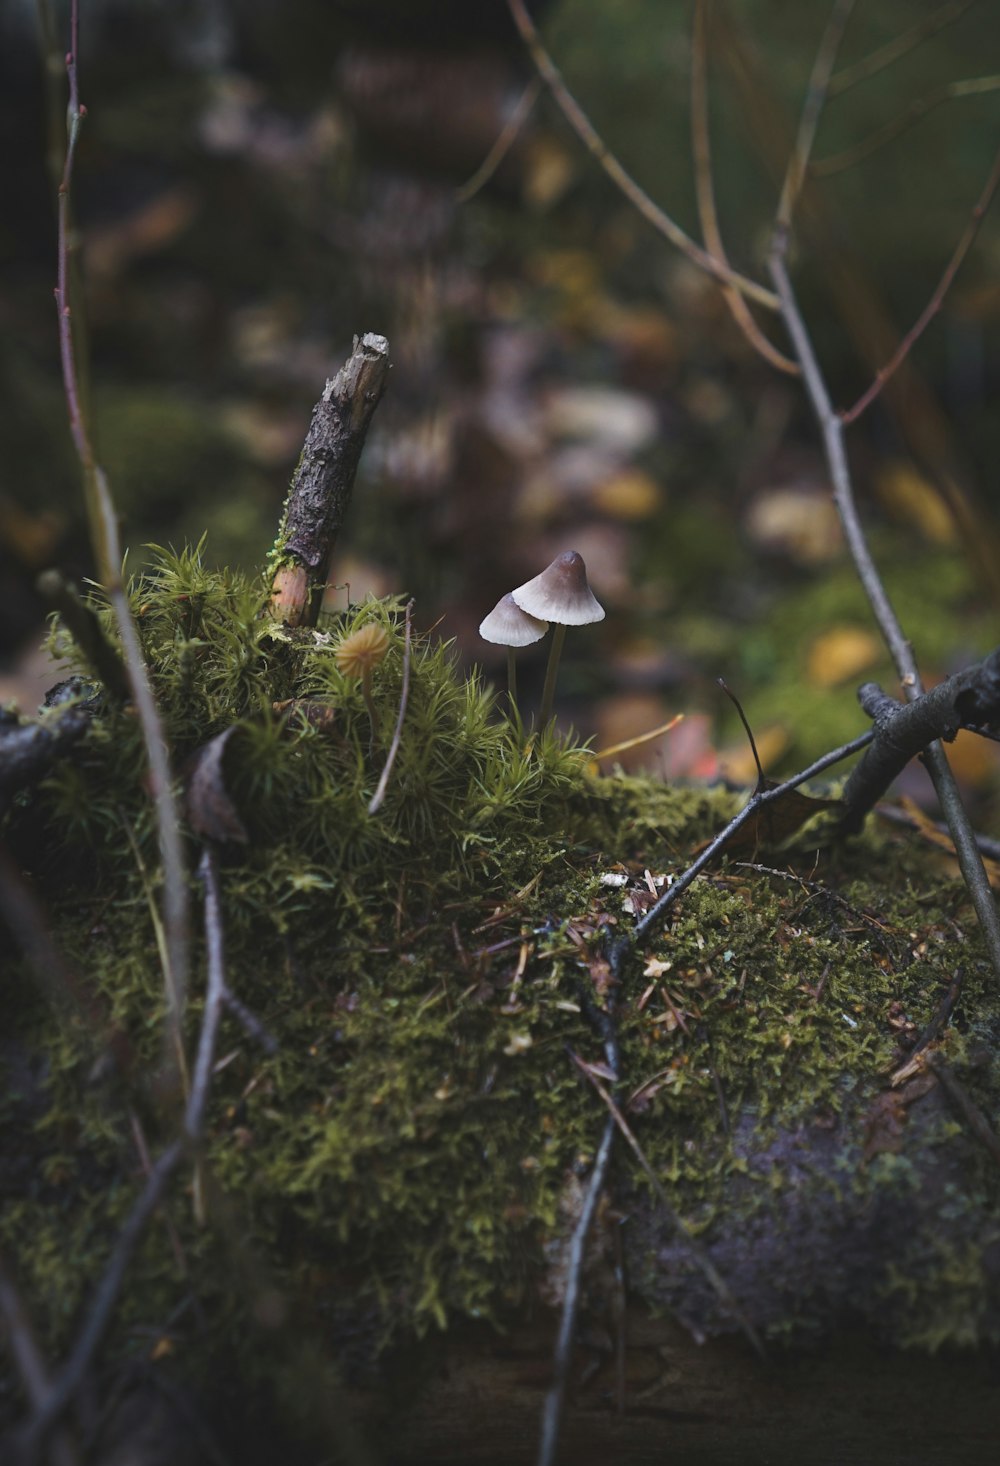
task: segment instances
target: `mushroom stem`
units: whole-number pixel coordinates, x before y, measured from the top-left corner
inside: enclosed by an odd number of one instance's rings
[[[517,695],[515,649],[511,647],[507,647],[507,670],[508,696],[512,714],[517,715]]]
[[[556,681],[559,663],[566,632],[566,626],[562,624],[555,624],[543,691],[540,712],[540,725],[543,730],[552,717]]]
[[[369,716],[371,733],[369,751],[373,753],[377,741],[376,734],[376,712],[372,692],[372,670],[369,666],[362,672],[361,687],[362,696]]]

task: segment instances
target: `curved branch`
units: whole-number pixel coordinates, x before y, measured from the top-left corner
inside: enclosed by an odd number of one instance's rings
[[[692,38],[691,85],[691,120],[696,200],[703,237],[709,253],[728,269],[729,263],[719,228],[713,187],[707,89],[707,7],[710,0],[696,0]],[[735,322],[753,349],[778,370],[793,376],[799,375],[798,364],[782,353],[759,328],[743,296],[731,285],[722,285],[723,296]]]
[[[826,177],[845,170],[868,157],[905,132],[938,106],[947,101],[988,93],[1000,89],[1000,76],[992,75],[951,83],[911,103],[903,114],[889,121],[852,146],[812,162],[809,170],[812,177]]]
[[[945,296],[974,240],[1000,183],[1000,149],[993,160],[990,174],[970,219],[952,255],[930,300],[887,364],[879,369],[872,384],[853,406],[839,414],[845,426],[856,420],[879,394],[906,358],[913,346],[942,307]]]
[[[777,237],[770,267],[782,304],[784,318],[801,365],[808,395],[821,431],[832,482],[834,500],[854,562],[884,638],[889,647],[907,697],[913,701],[923,690],[915,658],[890,602],[867,545],[854,500],[853,488],[844,447],[844,426],[831,405],[829,394],[792,288],[784,258],[784,240]],[[1000,919],[973,830],[940,742],[935,741],[926,749],[925,762],[947,820],[961,868],[979,919],[994,970],[1000,979]]]
[[[976,0],[950,0],[937,10],[869,55],[843,68],[832,77],[829,86],[829,97],[834,98],[853,86],[884,69],[929,38],[957,20],[978,1]]]
[[[854,4],[854,0],[835,0],[834,4],[818,49],[810,77],[797,135],[787,167],[775,220],[775,235],[786,235],[807,172],[820,114],[827,96],[832,70],[841,41]]]
[[[72,0],[70,15],[70,46],[65,58],[69,90],[68,139],[58,197],[56,301],[62,373],[71,434],[81,466],[91,542],[100,579],[116,619],[122,643],[124,665],[143,736],[156,821],[164,888],[163,902],[168,1044],[183,1077],[185,1066],[181,1028],[186,995],[189,958],[188,897],[177,807],[173,789],[169,750],[148,677],[138,634],[121,578],[122,556],[116,515],[106,475],[96,459],[81,401],[69,283],[70,196],[77,142],[86,111],[79,100],[77,65],[79,21],[78,0]]]
[[[730,269],[704,250],[668,215],[641,188],[612,153],[567,88],[557,68],[542,43],[522,0],[506,0],[512,17],[538,71],[564,116],[592,155],[619,189],[648,221],[695,265],[718,280],[771,310],[779,308],[776,296],[765,287]]]

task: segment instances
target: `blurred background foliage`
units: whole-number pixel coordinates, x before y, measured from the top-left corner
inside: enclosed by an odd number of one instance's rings
[[[420,622],[456,639],[465,658],[501,670],[475,628],[497,598],[567,547],[582,551],[609,618],[569,642],[561,715],[605,745],[687,712],[680,729],[634,756],[669,777],[749,776],[745,742],[714,678],[724,676],[744,702],[772,769],[791,769],[862,728],[853,688],[870,676],[894,685],[832,515],[818,439],[799,386],[754,355],[732,324],[717,289],[674,253],[614,190],[543,96],[492,179],[469,198],[460,190],[484,160],[531,75],[501,0],[282,0],[82,0],[81,95],[88,108],[75,185],[91,416],[136,566],[150,543],[206,542],[211,561],[262,564],[314,402],[362,330],[388,336],[394,364],[333,572],[355,600],[367,590],[414,593]],[[1000,134],[1000,28],[983,0],[858,0],[838,63],[841,73],[924,21],[929,35],[895,62],[830,96],[814,157],[835,159],[898,118],[912,123],[859,162],[809,183],[793,253],[803,305],[838,403],[852,402],[930,297],[988,175]],[[858,491],[875,550],[929,680],[948,674],[997,643],[997,381],[1000,374],[1000,227],[989,216],[941,311],[895,384],[849,433]],[[5,693],[31,705],[42,614],[33,579],[51,562],[81,577],[90,569],[59,375],[54,309],[54,193],[63,139],[65,6],[51,14],[48,67],[33,6],[10,4],[0,13],[0,279],[0,596]],[[606,142],[653,197],[698,238],[690,128],[691,6],[670,0],[553,0],[533,6],[551,53]],[[733,264],[760,279],[784,161],[829,5],[771,0],[715,0],[708,55],[714,175],[721,226]],[[970,738],[956,752],[987,816],[998,792],[993,748]],[[521,672],[529,692],[544,662],[544,648]]]

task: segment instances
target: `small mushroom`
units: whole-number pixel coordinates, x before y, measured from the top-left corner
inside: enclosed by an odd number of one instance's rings
[[[479,629],[480,636],[490,642],[507,648],[508,695],[512,708],[516,712],[516,685],[515,648],[530,645],[541,639],[548,629],[548,623],[522,610],[517,604],[510,593],[506,593],[481,623]]]
[[[606,613],[590,589],[583,557],[577,551],[567,551],[557,557],[544,571],[512,592],[511,596],[518,607],[529,615],[554,623],[555,627],[543,692],[540,714],[541,727],[545,727],[552,715],[556,679],[566,626],[592,623],[603,619]]]
[[[341,641],[334,651],[334,659],[339,670],[348,678],[360,678],[362,695],[370,720],[372,745],[376,737],[376,714],[371,689],[373,669],[384,659],[390,643],[388,634],[383,627],[374,622],[369,622]]]

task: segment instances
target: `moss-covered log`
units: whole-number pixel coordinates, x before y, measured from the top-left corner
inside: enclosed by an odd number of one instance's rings
[[[498,713],[486,688],[458,673],[446,645],[415,637],[401,747],[379,814],[367,813],[399,708],[404,640],[399,601],[366,601],[314,631],[285,629],[266,616],[267,584],[206,570],[192,553],[168,558],[133,588],[133,608],[171,739],[192,791],[191,871],[205,830],[218,838],[229,985],[278,1043],[271,1055],[227,1019],[194,1196],[179,1183],[142,1240],[104,1348],[102,1380],[170,1378],[226,1452],[262,1460],[312,1441],[354,1460],[367,1432],[372,1460],[530,1461],[551,1351],[547,1320],[564,1292],[566,1246],[606,1114],[569,1055],[600,1066],[604,1050],[587,1012],[610,997],[603,935],[624,932],[739,803],[733,793],[591,774],[588,755],[546,730],[533,737]],[[848,1396],[863,1382],[851,1336],[878,1355],[887,1405],[920,1416],[928,1351],[975,1349],[981,1362],[1000,1339],[1000,1170],[954,1099],[959,1092],[988,1127],[1000,1109],[999,1010],[964,889],[940,852],[872,827],[858,840],[828,846],[815,828],[782,853],[718,866],[684,893],[668,928],[636,953],[612,997],[622,1061],[613,1093],[684,1227],[679,1231],[621,1145],[585,1266],[578,1406],[567,1424],[566,1459],[660,1459],[668,1448],[685,1460],[883,1459],[852,1445],[873,1424]],[[155,1153],[176,1135],[177,1118],[157,1090],[165,1003],[153,916],[158,860],[139,734],[129,709],[85,686],[86,731],[8,811],[4,838],[50,913],[52,934],[87,984],[89,1003],[53,1002],[10,945],[4,954],[0,1248],[50,1360],[65,1352],[143,1176],[136,1136]],[[388,642],[366,700],[336,658],[341,641],[371,623]],[[840,1457],[803,1443],[825,1379],[834,1378],[846,1426]],[[693,1237],[769,1348],[770,1366],[750,1362],[736,1318],[690,1245]],[[968,1441],[995,1405],[974,1364],[961,1385]],[[900,1078],[918,1038],[937,1013],[961,963],[965,981],[948,1023]],[[224,733],[206,773],[191,778],[200,750]],[[220,799],[236,823],[214,825],[202,805]]]

